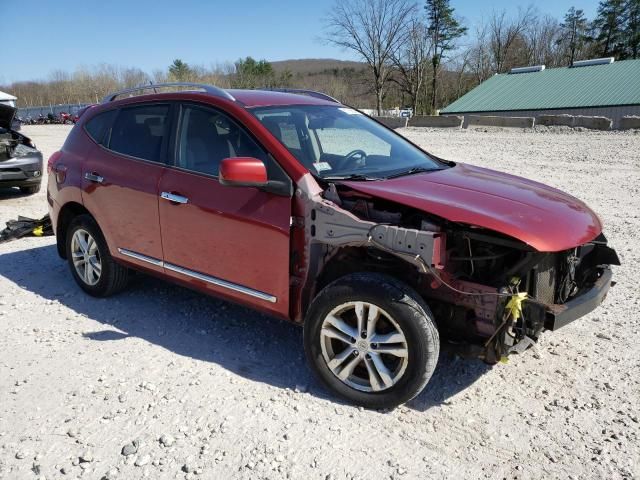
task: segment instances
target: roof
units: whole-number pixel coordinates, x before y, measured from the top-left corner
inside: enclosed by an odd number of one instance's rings
[[[0,91],[0,101],[13,100],[17,100],[17,97],[14,96],[5,92]]]
[[[508,74],[495,75],[442,110],[441,113],[495,112],[500,111],[539,110],[630,105],[640,105],[640,60],[626,60],[608,64],[577,67],[554,68],[530,73]]]
[[[231,89],[225,90],[232,95],[237,100],[249,108],[263,106],[296,105],[335,105],[337,103],[307,95],[281,92],[265,90]]]

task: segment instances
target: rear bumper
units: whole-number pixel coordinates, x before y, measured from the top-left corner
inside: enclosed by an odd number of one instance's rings
[[[606,268],[591,289],[561,305],[552,305],[548,307],[545,324],[545,329],[550,330],[556,330],[591,312],[603,302],[612,284],[612,269]]]
[[[13,158],[0,162],[0,187],[23,186],[30,186],[38,184],[42,181],[43,169],[43,158],[41,153],[38,152],[22,157]]]

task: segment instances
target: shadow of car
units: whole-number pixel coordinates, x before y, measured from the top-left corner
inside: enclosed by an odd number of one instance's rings
[[[301,337],[302,330],[286,322],[216,298],[201,295],[191,290],[140,274],[141,281],[134,281],[131,288],[118,296],[118,303],[84,295],[67,273],[66,266],[58,261],[54,244],[0,254],[0,276],[45,299],[55,301],[78,314],[101,323],[110,328],[83,333],[85,338],[98,342],[116,342],[131,337],[138,337],[181,356],[216,364],[240,376],[277,387],[294,389],[302,384],[311,395],[341,404],[318,383],[307,368],[299,368],[305,363]],[[405,406],[420,411],[425,411],[444,402],[473,383],[491,367],[479,361],[462,361],[444,349],[430,386]]]

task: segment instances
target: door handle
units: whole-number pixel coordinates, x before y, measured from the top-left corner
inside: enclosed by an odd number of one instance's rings
[[[91,181],[91,182],[100,183],[100,184],[104,183],[104,177],[94,172],[90,172],[92,173],[87,172],[84,176],[85,179]]]
[[[183,196],[167,192],[162,192],[160,196],[161,198],[169,201],[173,203],[184,204],[188,203],[188,198]]]

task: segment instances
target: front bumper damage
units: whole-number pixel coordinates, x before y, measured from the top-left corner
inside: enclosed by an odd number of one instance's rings
[[[559,304],[550,305],[546,313],[545,329],[554,331],[588,314],[600,305],[605,299],[611,287],[616,284],[612,280],[613,274],[611,268],[604,268],[601,276],[589,290],[563,304]]]
[[[543,331],[555,331],[590,313],[603,303],[610,289],[614,285],[611,265],[621,265],[616,251],[607,246],[605,237],[601,234],[596,240],[580,248],[587,252],[581,258],[577,258],[578,266],[575,272],[575,291],[565,301],[543,302],[536,298],[524,299],[520,318],[509,318],[504,323],[506,328],[496,336],[493,343],[487,341],[487,356],[489,361],[500,359],[511,353],[521,353],[534,343]],[[560,288],[554,283],[555,293],[554,299],[559,300]]]

